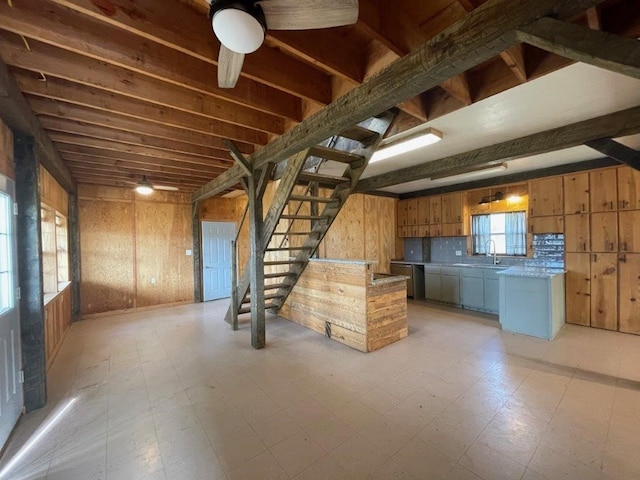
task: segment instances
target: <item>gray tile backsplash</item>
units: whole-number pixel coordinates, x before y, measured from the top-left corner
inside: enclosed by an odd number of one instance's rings
[[[564,238],[562,234],[547,234],[543,235],[533,235],[533,258],[505,256],[498,256],[500,265],[544,266],[558,268],[564,268]],[[430,239],[430,261],[434,263],[457,263],[492,264],[492,258],[482,255],[467,255],[467,237],[440,237]],[[462,255],[456,256],[456,251],[460,251]],[[405,242],[405,260],[407,251]]]
[[[430,239],[426,238],[404,238],[404,260],[414,262],[430,262]]]

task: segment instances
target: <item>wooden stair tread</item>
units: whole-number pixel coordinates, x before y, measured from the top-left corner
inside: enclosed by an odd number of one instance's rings
[[[316,182],[321,185],[335,187],[339,185],[347,185],[350,183],[350,179],[345,177],[339,177],[327,175],[305,172],[301,172],[298,177],[298,181],[306,183],[307,182]]]
[[[307,247],[299,246],[301,247],[286,247],[272,248],[268,248],[267,247],[266,252],[279,252],[292,251],[296,251],[307,250],[311,248]]]
[[[364,156],[332,148],[321,146],[316,146],[311,148],[310,155],[322,158],[332,161],[349,164],[362,161],[366,158]]]
[[[238,314],[250,313],[251,311],[251,307],[249,304],[248,306],[242,307],[238,309]],[[277,308],[280,306],[273,303],[267,303],[269,304],[265,304],[265,310]]]
[[[328,216],[306,215],[301,215],[290,214],[286,215],[281,215],[280,219],[299,220],[326,220]]]
[[[281,298],[284,296],[281,294],[273,293],[271,294],[265,294],[264,297],[265,300],[268,300],[276,298]],[[245,304],[250,303],[251,300],[249,295],[243,299],[242,304]]]
[[[328,197],[307,196],[303,195],[291,195],[287,201],[309,202],[328,203],[333,203],[338,201],[340,199]]]
[[[375,132],[360,126],[354,126],[343,131],[339,133],[339,136],[360,142],[364,145],[367,145],[374,142],[378,135],[379,134]]]
[[[309,232],[276,232],[272,235],[289,236],[287,235],[298,236],[303,236],[301,235],[307,236],[311,235],[315,236],[319,235],[319,232],[316,232],[313,231]]]
[[[288,260],[267,261],[263,262],[265,266],[270,266],[285,265],[299,263],[304,263],[303,261],[294,259],[293,259]]]
[[[294,272],[278,272],[276,273],[269,273],[264,275],[264,278],[267,279],[274,278],[278,278],[296,275]]]
[[[277,283],[265,285],[265,291],[269,290],[273,290],[283,288],[287,288],[291,286],[291,284],[289,283],[284,282],[282,283]]]

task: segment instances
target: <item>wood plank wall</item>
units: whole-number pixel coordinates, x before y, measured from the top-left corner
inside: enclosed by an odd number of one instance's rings
[[[186,194],[156,191],[149,197],[140,196],[130,189],[78,185],[81,250],[81,314],[86,315],[166,304],[193,302],[193,257],[185,254],[193,248],[192,221],[192,206],[190,196]]]
[[[10,178],[15,179],[13,158],[14,150],[13,135],[11,130],[0,120],[0,173]]]
[[[52,208],[67,218],[68,214],[68,194],[62,187],[44,167],[40,166],[39,171],[39,186],[41,198],[41,202],[47,206]]]
[[[390,260],[402,257],[402,242],[396,238],[396,199],[362,194],[355,194],[350,196],[319,248],[319,258],[327,258],[378,261],[376,272],[389,273]],[[233,199],[212,197],[199,204],[199,220],[220,221],[231,221],[234,214],[237,226],[240,222],[247,200],[245,194]],[[242,231],[239,240],[239,264],[241,269],[248,257],[248,231]],[[271,183],[264,195],[265,213],[269,206],[277,185]],[[296,220],[293,226],[292,231],[307,231],[309,222]],[[306,206],[298,213],[309,214]],[[235,201],[235,209],[231,206]]]

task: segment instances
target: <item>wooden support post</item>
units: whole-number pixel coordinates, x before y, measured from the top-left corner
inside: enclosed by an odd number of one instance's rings
[[[250,282],[251,316],[251,336],[252,346],[257,349],[265,348],[265,310],[264,287],[264,249],[262,240],[263,222],[263,199],[258,190],[259,177],[261,172],[256,171],[254,175],[247,177],[246,181],[249,206],[249,233],[250,260],[248,265]]]
[[[68,225],[70,263],[71,265],[70,271],[71,289],[71,312],[73,321],[79,321],[81,318],[81,301],[80,294],[81,272],[81,249],[79,225],[79,210],[77,193],[73,194],[69,194]]]
[[[46,403],[45,313],[43,299],[43,278],[39,181],[39,162],[35,152],[36,146],[32,137],[16,136],[14,146],[16,185],[16,198],[18,206],[17,228],[18,232],[18,267],[20,294],[20,314],[23,370],[24,370],[24,404],[27,411],[43,407]]]
[[[230,322],[233,330],[238,331],[238,312],[239,308],[238,295],[238,270],[237,247],[237,241],[233,240],[231,243],[231,317]]]

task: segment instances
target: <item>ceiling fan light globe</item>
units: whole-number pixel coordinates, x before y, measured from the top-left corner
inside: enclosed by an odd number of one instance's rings
[[[264,42],[265,35],[265,31],[261,23],[254,17],[245,11],[234,8],[227,8],[219,11],[214,14],[212,20],[212,26],[215,34],[222,44],[236,53],[247,54],[255,52]]]

